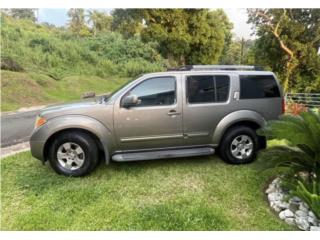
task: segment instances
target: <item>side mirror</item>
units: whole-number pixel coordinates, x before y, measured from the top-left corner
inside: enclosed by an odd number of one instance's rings
[[[124,97],[122,101],[122,106],[126,108],[129,108],[134,106],[138,104],[139,103],[139,99],[138,99],[137,95],[131,95]]]

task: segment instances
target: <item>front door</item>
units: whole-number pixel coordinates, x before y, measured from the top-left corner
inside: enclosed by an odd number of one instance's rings
[[[179,146],[183,145],[182,116],[181,92],[177,90],[181,88],[181,81],[180,74],[176,76],[165,76],[149,78],[142,80],[127,92],[117,101],[115,106],[114,123],[118,145],[120,150],[132,150],[156,148],[162,148]],[[138,104],[130,108],[122,107],[121,103],[124,97],[135,94],[138,98]]]

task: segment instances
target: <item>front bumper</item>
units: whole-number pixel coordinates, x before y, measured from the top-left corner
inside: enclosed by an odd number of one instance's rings
[[[29,143],[30,141],[30,147],[32,156],[44,162],[46,160],[45,158],[44,151],[45,143],[46,141],[41,139],[41,133],[40,135],[38,130],[39,129],[35,130],[34,131],[32,134]]]

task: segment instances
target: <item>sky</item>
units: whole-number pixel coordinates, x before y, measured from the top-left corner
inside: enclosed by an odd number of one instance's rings
[[[232,23],[233,23],[234,27],[233,31],[235,35],[236,38],[253,39],[254,37],[250,35],[252,33],[251,29],[251,25],[250,25],[246,23],[247,19],[247,16],[246,9],[234,8],[229,8],[224,10]],[[41,8],[43,9],[39,9],[39,22],[47,22],[51,24],[53,24],[57,26],[62,26],[66,24],[68,19],[67,14],[68,9],[49,9]],[[110,11],[110,9],[105,9],[105,11]]]

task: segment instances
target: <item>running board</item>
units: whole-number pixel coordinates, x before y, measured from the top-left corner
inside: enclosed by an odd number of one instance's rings
[[[112,160],[118,162],[134,161],[141,160],[151,160],[169,158],[191,157],[194,156],[202,156],[214,154],[215,150],[213,148],[209,147],[199,147],[197,148],[177,149],[159,150],[151,151],[139,152],[123,153],[119,153],[112,156]]]

